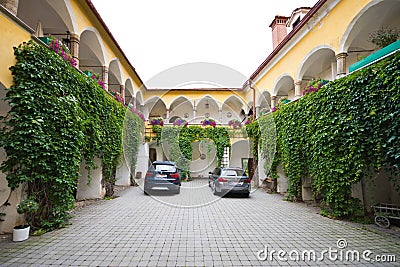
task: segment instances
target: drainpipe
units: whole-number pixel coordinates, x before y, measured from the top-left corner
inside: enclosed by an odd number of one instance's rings
[[[255,88],[252,87],[252,82],[253,81],[249,80],[249,86],[251,90],[252,88],[253,92],[253,104],[252,108],[253,112],[253,118],[255,121],[256,117],[256,109],[255,104],[256,106],[255,100],[256,102],[255,98],[256,100],[256,93]]]
[[[253,177],[251,177],[251,180],[254,176],[255,177],[254,182],[254,186],[257,187],[259,186],[258,171],[258,163],[254,158],[255,155],[253,155],[253,166],[252,166],[254,173],[253,172]],[[253,119],[255,120],[257,116],[256,111],[256,102],[255,104],[256,97],[256,93],[255,88],[252,87],[252,82],[253,81],[249,80],[249,86],[253,91],[253,108],[252,106],[253,112]]]

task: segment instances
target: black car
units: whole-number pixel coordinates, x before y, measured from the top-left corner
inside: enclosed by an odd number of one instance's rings
[[[220,195],[220,194],[224,195],[228,193],[241,194],[248,198],[251,190],[251,178],[248,177],[245,171],[241,168],[236,168],[232,167],[228,168],[220,167],[216,167],[213,172],[209,172],[210,176],[209,177],[209,186],[212,188],[214,195]]]
[[[175,162],[165,161],[155,161],[149,168],[145,176],[144,189],[144,193],[147,194],[153,191],[169,191],[178,194],[180,193],[181,179],[180,171],[177,166]]]

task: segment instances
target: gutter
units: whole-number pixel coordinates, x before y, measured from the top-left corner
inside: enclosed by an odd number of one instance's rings
[[[108,27],[103,20],[91,1],[92,0],[86,0],[86,2],[101,24],[118,49],[123,56],[124,58],[135,73],[141,84],[141,86],[143,86],[147,91],[147,88],[140,77],[136,71],[134,67],[129,60],[116,40],[112,34]]]
[[[272,52],[256,70],[250,77],[243,85],[243,89],[249,84],[252,79],[253,81],[267,65],[278,53],[292,38],[311,18],[328,0],[319,0],[314,6],[304,17],[296,27],[288,34]]]

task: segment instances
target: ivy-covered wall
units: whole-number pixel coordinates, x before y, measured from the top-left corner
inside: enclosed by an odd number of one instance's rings
[[[248,126],[249,134],[255,141],[260,143],[260,147],[263,154],[268,154],[268,150],[275,149],[274,143],[261,137],[258,125],[264,121],[273,119],[276,126],[276,146],[277,152],[273,161],[270,175],[277,177],[276,168],[280,162],[289,180],[288,193],[292,199],[301,199],[302,178],[311,178],[314,197],[322,200],[325,213],[335,217],[347,216],[352,214],[359,205],[359,200],[351,198],[351,187],[363,177],[371,177],[372,173],[384,169],[391,174],[390,178],[400,192],[400,189],[400,69],[400,51],[393,55],[371,66],[329,83],[324,86],[317,92],[309,93],[295,102],[285,105]]]
[[[6,173],[9,185],[13,190],[21,184],[26,184],[28,196],[38,202],[40,206],[39,211],[28,217],[29,223],[36,228],[53,229],[67,223],[69,210],[73,209],[80,165],[83,160],[89,168],[94,166],[94,158],[101,157],[104,183],[112,183],[117,165],[122,154],[122,141],[123,135],[126,154],[133,158],[130,169],[134,170],[140,135],[143,123],[139,117],[126,109],[122,104],[117,102],[91,78],[81,73],[58,55],[47,48],[31,41],[13,49],[17,63],[11,69],[15,82],[8,91],[6,99],[12,109],[2,121],[1,144],[7,152],[7,160],[1,165],[1,170]]]
[[[169,144],[169,150],[163,152],[168,154],[168,158],[172,161],[177,162],[178,166],[183,170],[183,174],[190,178],[190,162],[192,159],[192,142],[199,141],[206,139],[213,141],[216,147],[217,166],[221,166],[221,161],[223,157],[225,147],[231,147],[230,140],[230,136],[226,127],[211,127],[189,126],[166,126],[162,127],[157,125],[152,128],[153,132],[157,134],[154,139],[159,143]]]

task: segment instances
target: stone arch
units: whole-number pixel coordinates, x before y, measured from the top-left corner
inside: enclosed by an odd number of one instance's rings
[[[270,111],[271,107],[271,95],[269,91],[268,90],[263,90],[258,98],[256,107],[257,106],[259,106],[259,112],[260,114],[267,113]]]
[[[143,95],[141,91],[137,91],[135,97],[135,101],[134,99],[135,103],[134,106],[136,106],[136,110],[137,110],[143,113],[143,106],[144,104],[143,99]]]
[[[166,117],[167,110],[165,102],[159,97],[158,96],[154,96],[145,101],[144,108],[143,106],[143,111],[144,115],[150,119],[155,118],[162,117],[164,120]]]
[[[348,26],[342,37],[340,45],[340,52],[344,52],[348,54],[346,61],[346,65],[349,66],[372,53],[378,48],[369,41],[369,34],[383,27],[394,28],[398,28],[400,24],[400,1],[386,0],[374,0],[369,3],[356,15]]]
[[[134,88],[133,83],[131,78],[128,78],[125,82],[124,91],[125,89],[125,100],[126,104],[129,104],[134,105],[132,104],[134,103],[130,103],[134,101]]]
[[[297,81],[304,81],[306,82],[310,80],[319,78],[327,80],[334,80],[336,77],[336,60],[335,51],[330,47],[325,45],[321,45],[316,47],[309,52],[305,57],[301,63],[298,69],[297,75],[296,77]]]
[[[80,69],[83,71],[87,70],[91,70],[101,76],[102,78],[103,66],[105,66],[106,58],[105,48],[100,35],[96,28],[89,27],[82,31],[80,36],[79,55],[80,65]]]
[[[67,37],[67,31],[73,33],[77,33],[77,25],[70,2],[66,0],[54,1],[38,0],[34,1],[30,0],[19,0],[17,16],[32,28],[35,29],[40,21],[43,34],[47,35],[51,34],[60,39]]]
[[[177,117],[182,118],[188,121],[189,121],[193,119],[193,105],[192,103],[187,97],[183,96],[179,96],[172,101],[169,107],[170,113],[170,121],[172,124],[173,120],[172,121],[173,117]]]
[[[234,119],[242,121],[245,119],[245,115],[243,111],[245,106],[243,100],[239,98],[239,97],[235,95],[231,95],[223,102],[222,106],[222,110],[221,123],[228,123],[228,121]]]
[[[111,91],[121,92],[120,87],[123,83],[123,76],[121,64],[120,65],[119,59],[116,58],[111,60],[109,64],[108,77],[108,90]]]
[[[278,101],[279,98],[285,97],[291,100],[294,96],[294,82],[293,78],[290,75],[286,74],[282,74],[276,81],[273,90],[273,96],[276,96]]]
[[[216,121],[220,121],[219,114],[220,106],[217,100],[211,96],[207,94],[201,98],[200,99],[196,104],[196,115],[198,122],[199,122],[204,119],[208,114],[210,118],[212,118],[216,120]]]

